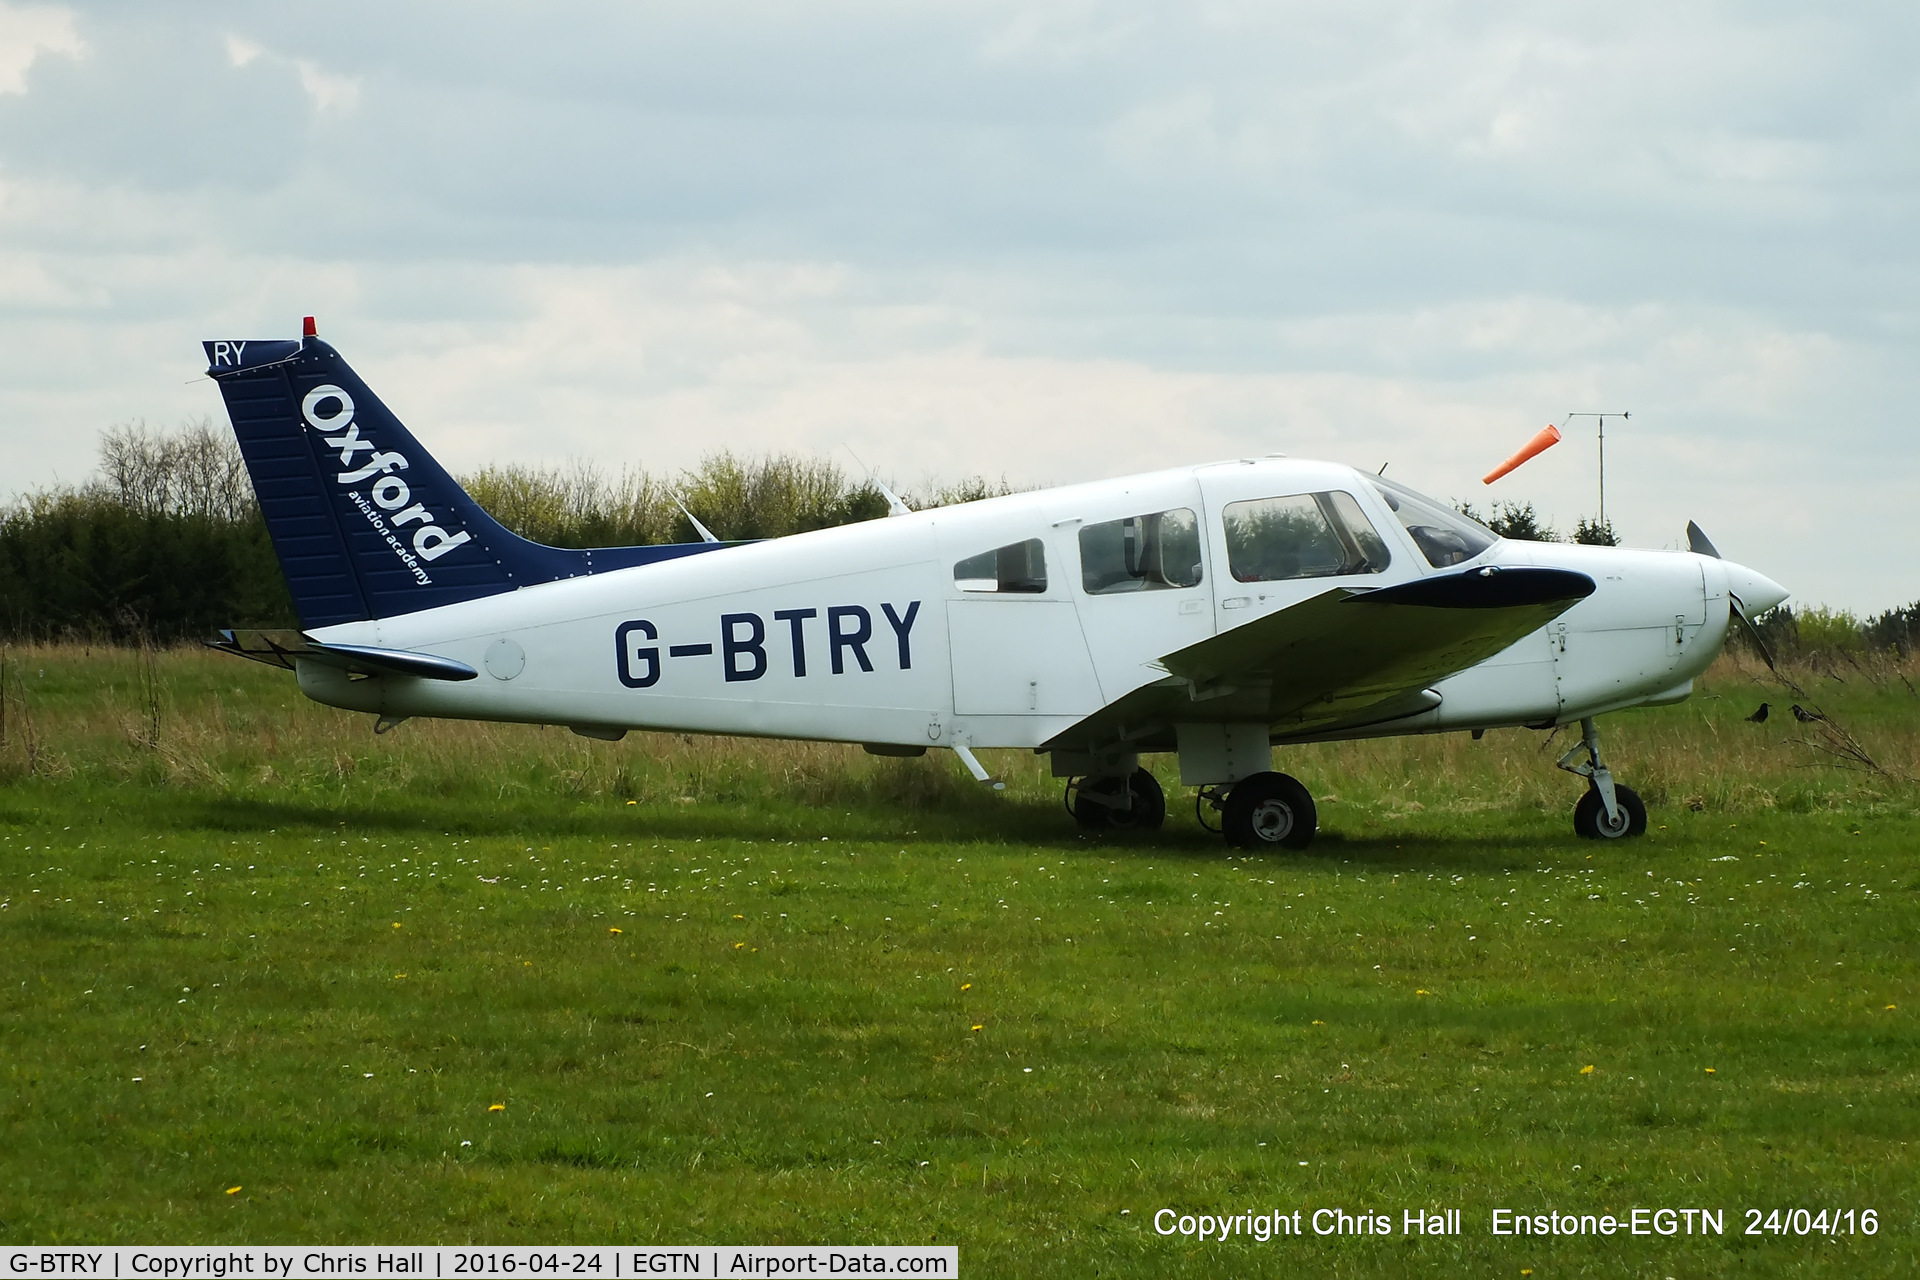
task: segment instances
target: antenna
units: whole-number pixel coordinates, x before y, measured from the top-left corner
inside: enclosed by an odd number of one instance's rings
[[[1596,419],[1597,425],[1599,476],[1598,482],[1599,492],[1599,508],[1598,523],[1602,529],[1608,528],[1605,516],[1604,448],[1604,423],[1608,417],[1617,418],[1623,422],[1630,419],[1631,413],[1622,411],[1618,413],[1606,412],[1570,412],[1565,416],[1569,425],[1574,418],[1590,417]]]
[[[693,515],[678,493],[670,490],[670,495],[701,538],[704,543],[718,543],[722,541]]]
[[[888,518],[913,514],[912,510],[886,486],[849,444],[843,442],[843,446],[867,474],[868,481],[876,487],[889,503]]]

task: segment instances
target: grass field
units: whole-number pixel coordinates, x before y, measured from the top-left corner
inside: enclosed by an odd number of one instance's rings
[[[614,746],[551,730],[414,722],[376,740],[366,720],[303,703],[285,675],[208,653],[13,649],[0,766],[0,1238],[8,1242],[958,1243],[968,1275],[1910,1275],[1920,1270],[1919,866],[1920,699],[1898,667],[1801,674],[1802,683],[1886,771],[1853,770],[1814,745],[1761,673],[1723,659],[1691,703],[1603,720],[1614,768],[1650,801],[1650,837],[1623,848],[1574,840],[1568,815],[1579,788],[1532,732],[1349,744],[1282,755],[1321,798],[1322,838],[1303,856],[1231,857],[1181,803],[1156,839],[1083,839],[1031,757],[988,758],[1010,790],[975,790],[952,759],[878,760],[844,748],[637,736]],[[1392,1236],[1212,1241],[1155,1234],[1156,1210],[1225,1215],[1328,1208],[1391,1214]],[[1725,1235],[1514,1238],[1489,1235],[1490,1210],[1625,1215],[1636,1207],[1721,1209]],[[1746,1210],[1876,1211],[1877,1235],[1744,1234]],[[1464,1209],[1460,1237],[1402,1237],[1403,1210]],[[1742,719],[1764,698],[1776,705],[1765,726]]]

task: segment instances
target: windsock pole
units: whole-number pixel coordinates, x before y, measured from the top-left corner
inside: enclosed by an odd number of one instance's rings
[[[1484,484],[1491,484],[1561,440],[1563,436],[1556,425],[1548,425],[1539,432],[1523,447],[1482,479]]]

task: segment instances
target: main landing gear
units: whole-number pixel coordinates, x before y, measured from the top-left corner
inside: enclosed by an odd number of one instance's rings
[[[1317,830],[1317,815],[1313,799],[1303,784],[1289,775],[1270,771],[1253,774],[1228,787],[1219,786],[1203,787],[1196,799],[1196,818],[1207,827],[1203,806],[1210,806],[1221,815],[1221,830],[1230,846],[1246,849],[1281,848],[1300,851],[1310,844]]]
[[[1594,720],[1590,717],[1581,721],[1582,740],[1561,757],[1557,767],[1589,779],[1589,789],[1575,805],[1574,828],[1578,837],[1590,839],[1621,839],[1643,836],[1648,825],[1645,805],[1634,791],[1616,783],[1601,758]]]
[[[1164,792],[1154,775],[1144,768],[1137,768],[1129,775],[1099,775],[1069,780],[1065,794],[1066,806],[1080,827],[1089,830],[1117,829],[1157,830],[1164,824],[1167,809]]]
[[[1287,774],[1268,771],[1254,774],[1228,786],[1202,786],[1196,799],[1196,816],[1204,828],[1223,832],[1230,846],[1247,849],[1278,848],[1298,850],[1308,847],[1316,833],[1317,815],[1311,795],[1301,783]],[[1137,766],[1131,773],[1113,772],[1069,779],[1064,798],[1067,808],[1083,830],[1159,830],[1168,813],[1164,792],[1152,773]],[[1221,815],[1218,828],[1207,821],[1208,807]]]

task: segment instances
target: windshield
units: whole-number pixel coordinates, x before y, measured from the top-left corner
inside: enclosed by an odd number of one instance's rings
[[[1432,566],[1438,568],[1460,564],[1480,554],[1497,541],[1497,535],[1475,521],[1434,500],[1384,477],[1376,477],[1371,481]]]

